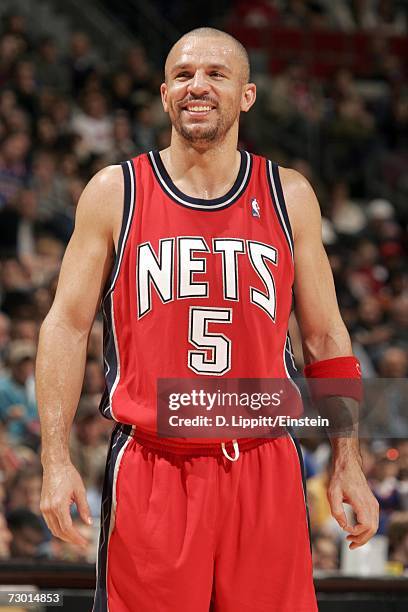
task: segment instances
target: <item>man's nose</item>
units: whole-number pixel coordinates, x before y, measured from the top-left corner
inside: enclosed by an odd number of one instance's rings
[[[194,94],[192,95],[199,96],[208,93],[209,89],[209,85],[207,80],[204,74],[200,71],[196,71],[193,78],[190,82],[188,88],[189,93]]]

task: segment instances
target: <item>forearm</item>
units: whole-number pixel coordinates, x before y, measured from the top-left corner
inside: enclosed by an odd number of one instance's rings
[[[62,464],[70,462],[69,447],[69,438],[73,420],[77,407],[82,387],[85,367],[88,334],[80,331],[60,319],[51,316],[46,319],[41,328],[36,365],[36,394],[41,425],[42,451],[41,457],[44,468],[53,464]]]
[[[331,267],[322,242],[322,233],[321,214],[319,204],[311,186],[303,177],[292,170],[284,170],[281,174],[283,188],[294,241],[294,255],[295,273],[294,284],[295,312],[302,340],[302,348],[306,367],[328,360],[353,356],[350,337],[339,310]],[[323,416],[327,415],[331,426],[328,432],[332,443],[334,460],[341,462],[352,456],[358,446],[358,402],[354,401],[354,406],[348,405],[347,397],[343,398],[340,392],[337,398],[320,407]],[[354,371],[351,376],[357,378],[358,371]],[[347,386],[347,377],[344,378],[345,386]],[[332,384],[328,375],[328,385]]]
[[[327,431],[332,446],[333,456],[333,466],[342,467],[348,460],[357,459],[361,462],[358,438],[358,426],[360,405],[356,400],[349,397],[333,396],[316,401],[316,407],[321,417],[327,418],[330,424]],[[338,357],[347,357],[352,355],[352,348],[349,335],[342,321],[338,325],[334,326],[327,332],[311,337],[304,337],[303,344],[305,363],[310,364]]]

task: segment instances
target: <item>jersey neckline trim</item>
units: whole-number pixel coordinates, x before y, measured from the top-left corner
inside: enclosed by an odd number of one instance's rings
[[[240,166],[235,182],[228,192],[223,196],[213,199],[206,199],[196,198],[183,193],[173,182],[164,165],[158,150],[148,152],[148,158],[152,167],[155,176],[163,191],[173,200],[178,204],[185,207],[206,211],[223,209],[232,205],[244,192],[249,182],[252,168],[252,156],[246,151],[240,150],[241,159]]]

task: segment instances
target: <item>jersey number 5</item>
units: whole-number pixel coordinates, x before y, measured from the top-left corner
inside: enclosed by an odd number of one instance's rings
[[[197,307],[190,307],[189,318],[189,342],[199,350],[188,350],[188,365],[191,370],[200,375],[212,375],[218,376],[222,375],[231,369],[231,340],[223,334],[208,332],[209,323],[232,323],[232,308],[225,308]]]

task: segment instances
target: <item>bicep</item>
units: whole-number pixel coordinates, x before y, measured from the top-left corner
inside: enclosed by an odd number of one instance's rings
[[[89,331],[99,306],[102,292],[111,269],[114,255],[113,231],[115,214],[120,214],[120,204],[123,199],[122,172],[120,167],[111,167],[102,171],[92,179],[85,189],[79,201],[76,214],[75,227],[63,258],[54,302],[47,318],[65,322],[79,331],[85,332]]]
[[[302,335],[316,334],[324,332],[332,327],[335,322],[340,318],[332,273],[329,262],[320,237],[320,214],[314,210],[310,210],[308,224],[297,236],[295,240],[295,279],[294,283],[295,305],[295,311]]]

